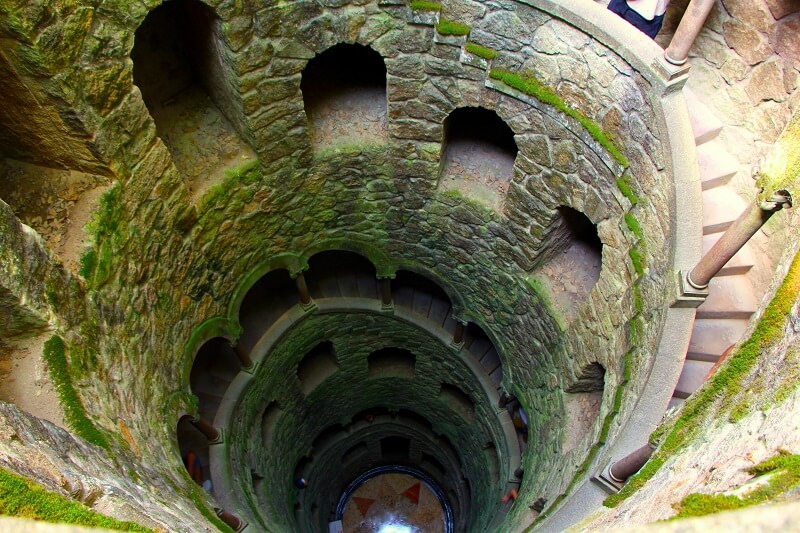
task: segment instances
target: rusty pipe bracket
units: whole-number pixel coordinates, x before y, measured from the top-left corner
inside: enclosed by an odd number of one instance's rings
[[[611,475],[610,470],[614,462],[609,462],[601,471],[591,478],[593,481],[609,494],[612,495],[618,493],[624,485],[624,481],[618,481]]]
[[[785,208],[788,209],[793,207],[793,199],[791,193],[785,189],[780,189],[774,193],[768,200],[763,201],[760,205],[761,209],[768,212],[775,212]]]
[[[696,308],[703,304],[709,295],[708,285],[701,287],[693,283],[689,275],[690,271],[681,270],[678,275],[678,293],[675,302],[670,306],[674,308]]]

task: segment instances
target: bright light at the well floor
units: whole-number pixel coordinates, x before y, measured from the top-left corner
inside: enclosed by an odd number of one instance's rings
[[[393,524],[389,523],[391,524],[386,524],[382,526],[378,533],[414,533],[414,529],[408,526],[404,525]]]

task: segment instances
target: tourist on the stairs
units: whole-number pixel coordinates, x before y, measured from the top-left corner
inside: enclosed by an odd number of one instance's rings
[[[615,13],[627,21],[654,40],[660,30],[662,25],[664,16],[669,0],[611,0],[607,7],[611,11]]]

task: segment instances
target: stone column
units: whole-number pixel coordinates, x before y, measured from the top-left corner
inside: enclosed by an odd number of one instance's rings
[[[612,480],[618,483],[623,483],[632,475],[639,471],[642,467],[649,459],[653,452],[653,447],[648,443],[628,455],[622,459],[611,464],[609,471]]]
[[[231,345],[231,347],[240,361],[243,368],[249,368],[254,364],[249,354],[239,343],[235,345]]]
[[[769,200],[753,204],[745,210],[693,269],[686,276],[686,280],[690,286],[696,289],[705,289],[710,281],[722,268],[770,218],[774,213],[786,207],[792,207],[792,198],[788,191],[779,190]]]
[[[298,272],[295,278],[296,285],[300,298],[301,305],[306,306],[311,305],[311,298],[304,276],[302,272]]]
[[[215,510],[218,517],[227,525],[237,532],[242,530],[246,524],[245,522],[235,515],[222,509],[217,508]]]
[[[455,331],[454,329],[452,345],[456,346],[460,346],[462,343],[463,345],[465,324],[459,320],[456,320]]]
[[[696,38],[703,26],[711,10],[715,4],[715,0],[691,0],[667,49],[665,50],[664,57],[669,63],[676,65],[682,65],[687,61],[688,53]]]

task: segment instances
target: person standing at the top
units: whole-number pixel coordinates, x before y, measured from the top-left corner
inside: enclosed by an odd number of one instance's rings
[[[664,16],[669,0],[611,0],[607,7],[611,11],[623,18],[652,39],[654,39],[660,30],[662,25]]]

